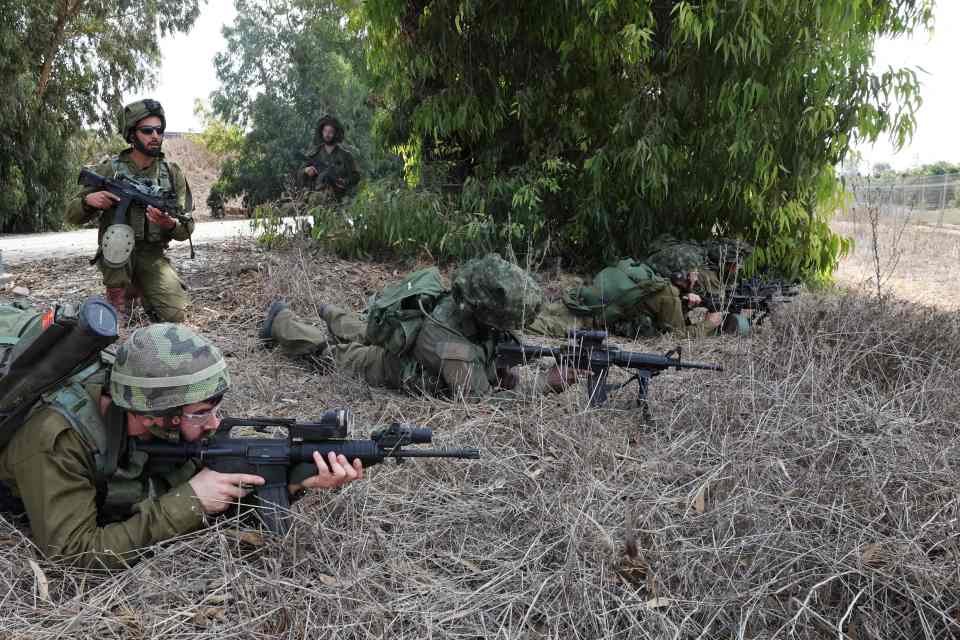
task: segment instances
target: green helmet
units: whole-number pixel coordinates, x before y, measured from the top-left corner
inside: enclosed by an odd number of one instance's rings
[[[675,273],[697,271],[703,268],[707,263],[706,251],[699,243],[691,241],[679,241],[669,236],[659,236],[651,245],[652,252],[644,261],[662,277],[671,278]]]
[[[118,349],[110,377],[110,388],[113,404],[136,413],[162,414],[172,409],[199,402],[223,394],[230,387],[230,379],[223,356],[217,347],[185,326],[177,324],[163,323],[136,329]]]
[[[721,267],[727,264],[733,264],[742,265],[752,253],[754,248],[750,243],[740,240],[722,237],[709,240],[703,243],[706,251],[706,254],[712,264]]]
[[[504,260],[498,254],[489,254],[481,258],[472,259],[459,268],[453,279],[452,293],[455,300],[469,310],[480,324],[504,330],[516,329],[533,321],[543,305],[543,291],[526,270]]]
[[[144,99],[129,104],[124,107],[120,120],[120,129],[124,139],[128,142],[133,142],[133,130],[140,121],[149,116],[158,116],[161,120],[161,127],[166,128],[166,121],[164,111],[162,106],[158,101],[150,99]]]

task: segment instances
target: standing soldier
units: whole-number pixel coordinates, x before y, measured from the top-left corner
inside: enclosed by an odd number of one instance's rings
[[[156,321],[183,322],[188,298],[182,281],[164,253],[171,240],[184,241],[189,239],[194,229],[194,222],[189,219],[183,222],[161,210],[132,203],[127,212],[127,222],[134,231],[135,243],[126,263],[119,266],[106,264],[103,254],[104,233],[113,221],[118,197],[108,191],[86,188],[69,203],[66,213],[67,222],[79,225],[98,220],[100,232],[100,247],[94,259],[103,274],[107,298],[125,320],[128,316],[130,303],[141,294],[145,309]],[[166,122],[162,106],[156,100],[144,99],[128,105],[123,110],[120,125],[123,136],[131,147],[92,168],[92,172],[107,178],[132,180],[160,192],[173,193],[182,214],[194,211],[191,191],[183,172],[177,164],[165,161],[162,146]]]
[[[319,120],[316,128],[314,148],[307,154],[308,163],[302,170],[304,187],[311,193],[308,197],[308,204],[315,205],[324,200],[339,200],[360,181],[360,174],[356,161],[350,152],[343,148],[344,128],[334,116],[326,115]]]

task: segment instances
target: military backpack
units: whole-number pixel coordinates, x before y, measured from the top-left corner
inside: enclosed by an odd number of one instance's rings
[[[366,339],[367,344],[380,346],[398,356],[407,353],[413,346],[422,326],[425,315],[431,312],[440,299],[448,294],[437,267],[430,267],[413,272],[397,283],[388,287],[370,299],[365,314],[367,324]]]
[[[644,299],[668,286],[668,281],[655,273],[647,264],[628,258],[619,262],[616,266],[606,268],[595,276],[591,285],[571,288],[563,293],[563,302],[573,314],[584,317],[592,317],[595,321],[611,324],[632,318],[638,314],[637,307]]]

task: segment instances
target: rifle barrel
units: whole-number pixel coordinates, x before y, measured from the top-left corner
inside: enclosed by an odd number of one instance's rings
[[[387,456],[404,458],[409,457],[417,458],[421,457],[475,459],[480,459],[480,451],[476,448],[460,448],[458,449],[401,449],[395,452],[390,452]]]

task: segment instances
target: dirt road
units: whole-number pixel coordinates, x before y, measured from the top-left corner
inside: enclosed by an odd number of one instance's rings
[[[69,257],[81,255],[93,256],[97,249],[97,229],[85,229],[79,231],[52,233],[6,235],[0,236],[0,252],[6,265],[10,266],[53,257]],[[252,230],[250,221],[245,219],[198,222],[193,237],[194,246],[237,237],[253,237],[257,234]],[[293,219],[283,220],[290,223]]]

